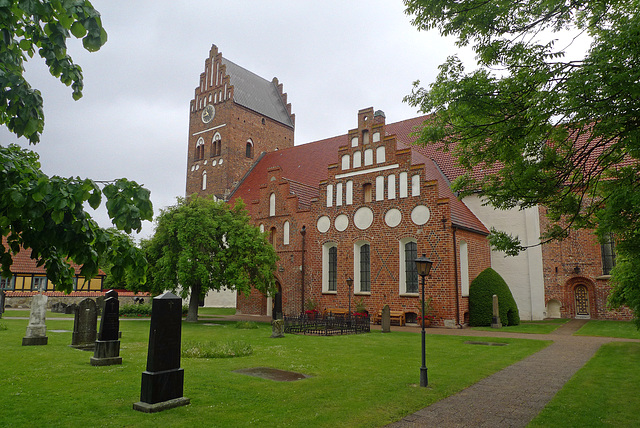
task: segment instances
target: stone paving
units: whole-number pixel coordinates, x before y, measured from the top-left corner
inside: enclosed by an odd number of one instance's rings
[[[486,378],[456,394],[435,403],[388,426],[395,428],[432,426],[439,427],[525,427],[544,407],[572,376],[592,357],[602,344],[614,341],[638,341],[601,337],[571,336],[587,321],[581,320],[572,320],[550,334],[542,335],[517,334],[489,331],[430,329],[428,334],[449,334],[469,336],[498,337],[516,337],[546,340],[553,340],[552,344],[538,352]]]

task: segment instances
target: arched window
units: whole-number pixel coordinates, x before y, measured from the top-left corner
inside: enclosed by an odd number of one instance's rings
[[[276,198],[274,193],[271,193],[270,195],[269,208],[269,216],[275,216],[275,210],[276,212],[275,203]]]
[[[246,152],[245,154],[247,158],[253,158],[254,156],[253,143],[251,139],[249,139],[246,144]]]
[[[371,149],[366,149],[364,152],[364,165],[367,166],[372,165],[373,163],[373,150]]]
[[[367,130],[363,130],[362,133],[362,141],[363,145],[365,145],[369,144],[369,131]]]
[[[408,176],[407,172],[401,172],[399,176],[399,194],[400,198],[406,198],[408,195]]]
[[[415,264],[415,260],[417,257],[417,241],[413,238],[405,238],[400,241],[400,263],[399,267],[400,289],[400,294],[414,293],[418,293],[418,276]]]
[[[289,245],[290,235],[290,225],[289,221],[285,221],[283,227],[283,245]]]
[[[370,243],[363,241],[359,241],[354,244],[354,283],[355,287],[354,292],[367,293],[371,292],[370,260]]]
[[[206,190],[207,186],[207,173],[205,169],[202,174],[202,189],[203,191]]]
[[[377,164],[384,163],[386,160],[386,155],[385,146],[378,146],[376,150],[376,162]]]
[[[334,242],[328,242],[323,245],[322,258],[322,289],[323,293],[330,293],[335,294],[337,291],[337,244]]]
[[[194,160],[200,160],[204,158],[204,140],[200,137],[197,141],[195,149],[195,153]]]
[[[212,157],[219,156],[221,155],[221,135],[217,132],[214,136],[212,141],[211,154]]]
[[[342,163],[342,170],[348,170],[350,167],[350,155],[346,154],[348,155],[343,155],[341,159]]]

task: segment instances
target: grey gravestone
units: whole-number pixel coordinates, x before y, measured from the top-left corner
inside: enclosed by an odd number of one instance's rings
[[[491,327],[494,328],[501,328],[502,326],[499,314],[498,297],[498,296],[494,294],[492,298],[493,312],[492,322]]]
[[[22,346],[39,345],[46,345],[48,342],[48,338],[46,335],[46,326],[45,322],[46,314],[46,309],[48,297],[43,294],[37,294],[32,297],[31,304],[30,319],[26,330],[26,334],[22,341]]]
[[[72,343],[70,346],[78,349],[87,350],[94,350],[97,333],[97,310],[96,303],[91,299],[87,298],[87,299],[82,300],[78,306],[74,316],[74,328],[72,336]]]
[[[388,305],[385,305],[382,310],[381,322],[382,330],[383,333],[387,333],[390,332],[390,309]]]
[[[170,292],[166,292],[152,300],[152,310],[149,341],[146,371],[142,372],[141,399],[132,405],[134,409],[146,413],[153,413],[180,406],[190,404],[189,398],[183,397],[184,371],[180,366],[181,342],[182,300]]]
[[[105,296],[100,296],[96,298],[96,304],[98,312],[98,315],[101,315],[103,311],[104,305]]]
[[[62,314],[66,313],[66,310],[67,304],[66,304],[62,302],[56,302],[58,303],[54,303],[51,307],[51,312],[56,313],[62,313]]]
[[[95,343],[94,355],[90,360],[91,365],[96,366],[104,366],[109,365],[122,364],[122,359],[119,355],[120,343],[118,339],[119,331],[119,306],[118,295],[115,290],[109,290],[105,295],[104,307],[100,325],[100,331],[98,339]]]
[[[77,310],[77,306],[74,302],[73,304],[66,306],[63,313],[68,314],[75,314],[76,308]]]
[[[284,334],[284,320],[282,319],[274,319],[271,321],[272,329],[272,333],[271,338],[278,338],[285,337]]]

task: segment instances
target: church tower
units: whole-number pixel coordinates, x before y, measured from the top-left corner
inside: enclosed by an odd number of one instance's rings
[[[195,90],[195,95],[190,104],[186,194],[213,195],[219,199],[226,199],[263,153],[294,146],[294,130],[295,116],[291,112],[291,105],[287,101],[287,96],[277,78],[268,81],[224,58],[216,46],[212,45],[209,56],[205,61],[204,71],[200,76],[199,86]]]

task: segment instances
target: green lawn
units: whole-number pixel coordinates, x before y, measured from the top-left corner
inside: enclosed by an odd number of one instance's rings
[[[627,321],[591,320],[581,328],[575,335],[594,336],[599,336],[634,339],[640,339],[640,333],[635,323]]]
[[[100,426],[134,427],[255,426],[373,427],[387,424],[456,392],[546,346],[548,342],[534,340],[504,339],[510,345],[500,347],[465,345],[469,337],[427,335],[429,388],[418,388],[420,360],[420,334],[405,332],[382,333],[378,331],[363,335],[324,337],[289,335],[281,339],[270,339],[271,327],[260,323],[258,329],[239,329],[225,321],[209,320],[195,324],[183,323],[183,341],[193,340],[220,341],[242,340],[252,345],[254,354],[246,357],[226,359],[183,359],[181,364],[185,371],[184,395],[192,400],[190,405],[154,414],[145,414],[132,410],[132,404],[140,399],[141,373],[145,370],[149,320],[123,320],[120,324],[122,333],[121,352],[122,366],[94,367],[89,364],[90,353],[70,348],[72,321],[47,319],[49,345],[21,347],[27,321],[2,319],[8,330],[0,330],[0,354],[2,358],[2,375],[0,379],[0,426],[23,427],[43,426],[52,427]],[[263,366],[300,372],[311,377],[295,382],[279,382],[233,373],[236,369]]]
[[[499,329],[494,329],[490,327],[473,327],[472,330],[492,331],[496,331],[517,333],[546,334],[550,333],[569,321],[568,319],[548,319],[550,320],[530,321],[521,321],[520,325],[512,326],[506,326]]]
[[[208,317],[206,316],[235,315],[237,309],[233,308],[223,308],[203,307],[198,308],[198,315]]]
[[[640,343],[626,343],[619,342],[603,345],[596,354],[564,387],[532,422],[528,427],[630,427],[639,425],[640,394],[638,393],[640,382]]]

